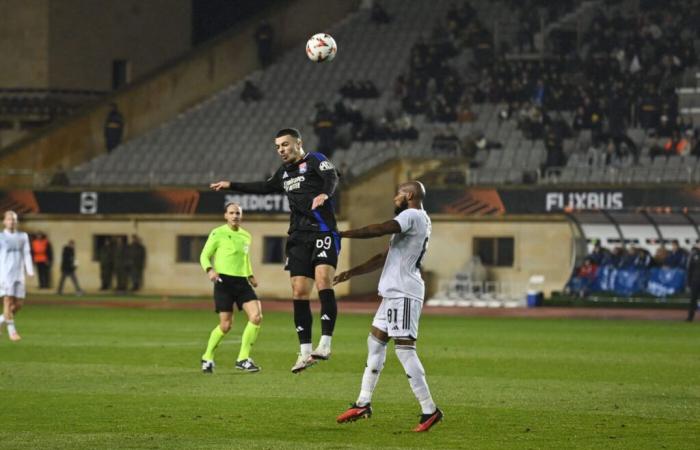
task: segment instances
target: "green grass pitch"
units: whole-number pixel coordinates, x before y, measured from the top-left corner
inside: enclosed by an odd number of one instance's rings
[[[23,341],[11,344],[4,332],[0,339],[0,448],[138,448],[171,449],[215,448],[278,449],[287,448],[378,449],[468,448],[473,449],[567,449],[677,449],[700,448],[700,326],[679,322],[562,320],[423,316],[419,348],[434,399],[445,412],[445,420],[428,433],[413,433],[420,410],[391,347],[373,402],[373,418],[339,426],[334,420],[357,396],[365,359],[369,315],[342,315],[338,321],[332,359],[296,376],[288,371],[296,358],[297,345],[290,314],[268,313],[252,357],[264,368],[258,375],[233,371],[242,322],[238,320],[217,353],[217,373],[207,376],[198,371],[201,352],[217,316],[206,311],[113,309],[29,305],[17,318]]]

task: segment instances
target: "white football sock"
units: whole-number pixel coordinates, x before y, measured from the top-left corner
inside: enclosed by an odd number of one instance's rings
[[[306,343],[304,344],[300,344],[300,351],[302,355],[307,356],[312,352],[312,344],[310,343]]]
[[[6,321],[8,333],[9,334],[11,335],[16,333],[16,329],[15,327],[14,320],[8,320]]]
[[[2,325],[5,321],[5,319],[4,314],[2,315],[0,315],[0,325]]]
[[[330,348],[331,346],[331,344],[332,336],[322,335],[321,336],[319,343],[319,347],[325,347]]]
[[[370,334],[367,340],[368,346],[368,356],[365,370],[363,375],[360,394],[357,400],[356,404],[360,406],[365,406],[371,402],[372,395],[378,381],[381,372],[384,366],[386,358],[386,344]]]
[[[410,386],[421,406],[423,414],[431,414],[435,412],[436,407],[431,395],[426,381],[424,369],[417,355],[415,347],[411,346],[397,345],[395,347],[396,353],[408,377]]]

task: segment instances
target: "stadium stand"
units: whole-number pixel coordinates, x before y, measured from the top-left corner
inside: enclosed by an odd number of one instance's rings
[[[265,151],[270,145],[270,137],[275,130],[292,123],[308,130],[314,114],[314,107],[319,101],[339,100],[338,90],[349,80],[372,80],[381,95],[377,98],[353,99],[352,104],[370,122],[380,122],[387,110],[396,107],[397,101],[391,95],[394,81],[406,68],[411,51],[411,44],[419,40],[425,23],[442,24],[451,6],[450,2],[404,4],[396,0],[384,2],[391,16],[390,23],[379,25],[371,22],[368,11],[358,11],[331,30],[340,44],[340,56],[331,64],[313,66],[299,56],[304,53],[298,48],[291,51],[265,71],[252,74],[248,77],[262,89],[264,96],[260,101],[245,103],[239,100],[243,82],[230,87],[155,131],[126,143],[108,155],[104,155],[77,168],[69,174],[72,184],[103,185],[184,185],[200,184],[225,174],[241,180],[258,179],[277,164],[274,153]],[[399,145],[393,141],[355,140],[348,148],[335,153],[333,159],[340,166],[348,167],[354,176],[397,156],[430,156],[434,127],[424,116],[402,117],[418,130],[418,138]],[[517,18],[501,14],[503,5],[482,1],[475,4],[484,22],[494,23],[500,18],[503,30],[511,30]],[[307,130],[305,137],[307,149],[314,149],[318,140]],[[302,96],[300,87],[313,88],[315,96]],[[470,127],[459,125],[459,134],[468,131]],[[514,41],[514,35],[503,37]],[[363,56],[372,54],[370,61]]]
[[[695,69],[698,32],[689,26],[693,19],[682,2],[672,2],[665,10],[643,9],[636,24],[623,7],[604,7],[601,2],[560,2],[556,8],[539,8],[547,18],[546,34],[523,30],[518,18],[539,2],[474,2],[457,7],[447,1],[405,4],[395,0],[382,3],[392,19],[387,24],[372,23],[368,11],[358,11],[330,30],[339,43],[339,57],[332,63],[314,67],[301,57],[301,49],[292,50],[265,71],[250,75],[265,95],[260,101],[245,103],[239,99],[243,83],[233,85],[164,126],[70,172],[72,184],[105,185],[198,185],[227,174],[241,180],[259,179],[278,163],[273,152],[267,150],[274,130],[293,123],[305,130],[306,149],[315,149],[319,140],[310,131],[319,102],[335,105],[336,150],[331,159],[355,176],[394,157],[443,157],[450,171],[460,170],[460,176],[450,178],[467,184],[578,183],[593,184],[650,182],[683,183],[700,181],[696,165],[700,150],[692,123],[680,114],[679,103],[687,112],[697,105],[695,91],[680,86]],[[338,93],[351,81],[369,80],[380,95],[347,99]],[[433,152],[434,137],[442,132],[448,124],[461,143],[453,151]],[[572,42],[571,27],[584,23],[583,44]],[[415,81],[426,104],[410,103]],[[464,142],[473,137],[477,143],[474,154],[465,155]],[[356,113],[356,122],[341,119],[338,108]],[[424,23],[435,24],[431,36],[423,34]],[[398,126],[414,132],[397,139]],[[314,96],[300,95],[312,88]],[[497,51],[506,57],[493,59]],[[661,147],[657,158],[653,146]]]

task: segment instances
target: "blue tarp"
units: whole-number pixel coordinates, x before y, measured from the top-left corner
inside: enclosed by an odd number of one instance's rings
[[[618,268],[611,265],[605,265],[598,268],[595,279],[592,283],[579,277],[572,277],[567,286],[571,292],[611,292],[619,295],[630,296],[642,293],[647,293],[659,297],[663,297],[684,292],[686,273],[684,269],[664,267],[647,269],[634,267]]]

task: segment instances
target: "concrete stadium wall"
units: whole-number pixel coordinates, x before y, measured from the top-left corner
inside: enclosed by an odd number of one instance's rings
[[[122,219],[104,218],[54,218],[40,217],[24,219],[19,226],[23,231],[32,232],[42,231],[47,234],[53,246],[55,260],[52,270],[53,288],[56,289],[60,274],[60,259],[62,247],[71,239],[76,240],[76,256],[79,263],[77,274],[83,289],[90,292],[96,292],[100,286],[99,262],[92,260],[92,242],[95,235],[139,234],[147,250],[147,261],[144,276],[144,292],[165,295],[211,295],[211,286],[198,263],[176,263],[177,235],[207,235],[214,228],[224,223],[222,217],[203,220],[189,217],[155,218],[126,218]],[[262,264],[263,236],[286,236],[288,221],[286,217],[275,220],[259,220],[252,217],[244,217],[243,227],[253,234],[253,242],[251,250],[253,270],[260,284],[256,291],[262,298],[290,298],[289,278],[282,264]],[[340,267],[348,267],[351,252],[347,248],[341,253]],[[337,295],[347,295],[349,288],[348,283],[337,286]],[[27,286],[30,292],[37,292],[37,279],[30,279]],[[73,286],[69,283],[63,290],[70,294]],[[347,222],[338,222],[341,229],[347,228]]]
[[[108,91],[112,89],[112,60],[122,59],[130,61],[132,79],[141,77],[166,62],[186,52],[191,46],[191,0],[150,0],[146,2],[138,0],[105,1],[87,0],[0,0],[0,84],[4,88],[80,89]]]
[[[252,36],[262,15],[248,21],[221,37],[194,50],[185,57],[106,98],[102,103],[76,116],[69,118],[12,145],[0,151],[0,167],[7,169],[29,169],[35,173],[24,176],[1,177],[0,186],[29,186],[37,177],[37,173],[48,171],[60,165],[68,168],[104,153],[103,126],[111,102],[116,102],[125,117],[125,140],[144,134],[223,88],[241,79],[259,67],[256,48]],[[354,0],[328,2],[319,0],[297,0],[280,2],[265,16],[274,27],[279,51],[302,42],[313,33],[328,27],[356,8],[358,1]],[[304,58],[303,51],[298,57]]]
[[[81,0],[54,0],[49,3],[49,50],[48,55],[49,87],[67,89],[112,90],[112,63],[116,58],[129,61],[130,80],[138,79],[165,63],[183,54],[191,48],[191,31],[192,25],[191,0],[131,0],[109,1]]]
[[[38,88],[47,88],[49,84],[49,68],[47,63],[49,56],[49,0],[0,0],[0,56],[0,87],[9,88],[15,87]]]
[[[99,289],[99,263],[92,260],[93,235],[125,234],[130,235],[136,233],[142,238],[148,252],[144,290],[149,293],[176,295],[208,295],[210,286],[197,263],[176,263],[176,244],[178,235],[207,235],[211,229],[224,222],[214,218],[204,220],[187,217],[160,218],[88,219],[38,217],[25,219],[20,227],[29,232],[43,231],[48,235],[54,247],[55,259],[53,270],[54,289],[58,280],[61,249],[69,239],[75,239],[79,265],[78,276],[85,290],[92,291]],[[554,218],[549,220],[503,219],[474,219],[434,216],[432,236],[423,264],[424,271],[431,280],[450,280],[472,256],[474,237],[514,237],[514,267],[487,268],[487,280],[526,283],[531,275],[540,274],[545,276],[545,293],[561,289],[568,279],[573,253],[573,230],[566,221]],[[243,226],[253,234],[252,261],[255,273],[260,283],[259,295],[269,298],[289,298],[289,280],[281,264],[262,264],[263,236],[286,236],[287,219],[265,220],[247,217]],[[386,201],[388,188],[386,192],[362,198],[374,208],[358,207],[349,213],[353,220],[340,220],[338,226],[341,230],[383,221],[392,217],[393,204]],[[363,240],[343,240],[338,272],[357,265],[385,249],[388,244],[388,238]],[[354,279],[337,287],[338,295],[363,295],[376,293],[380,270]],[[31,291],[36,291],[36,279],[28,283]]]
[[[432,235],[423,265],[424,270],[431,273],[438,280],[451,280],[473,255],[473,241],[475,237],[514,237],[514,267],[487,267],[487,280],[526,283],[532,275],[539,274],[545,277],[544,291],[548,294],[553,290],[561,290],[569,278],[572,263],[574,231],[565,219],[552,218],[534,221],[526,218],[484,219],[458,219],[439,216],[433,216],[432,221]]]

